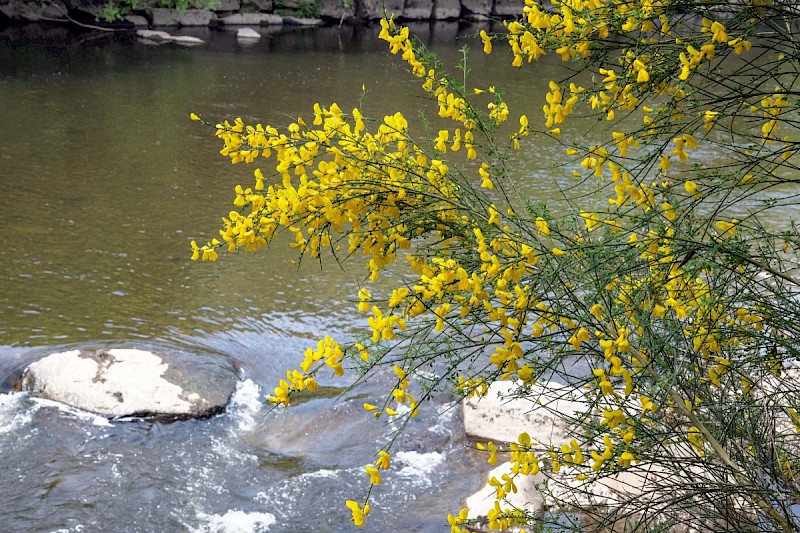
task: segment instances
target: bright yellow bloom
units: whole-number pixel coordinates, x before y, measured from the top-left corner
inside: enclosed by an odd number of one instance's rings
[[[481,188],[493,189],[494,186],[488,171],[490,167],[486,163],[482,163],[481,167],[479,169],[479,173],[482,178]]]
[[[674,221],[677,217],[677,213],[674,207],[668,202],[663,202],[662,209],[666,217],[670,221]]]
[[[731,222],[723,221],[718,221],[714,224],[722,237],[733,237],[736,233],[736,225],[739,221],[736,219],[732,219]]]
[[[365,517],[370,513],[369,504],[365,504],[363,508],[356,502],[351,500],[346,500],[346,507],[351,510],[352,515],[351,519],[357,527],[362,527],[365,523]]]
[[[483,43],[483,49],[484,53],[488,55],[492,52],[492,37],[488,35],[485,30],[480,30],[480,37]]]
[[[372,465],[365,466],[365,470],[368,475],[370,479],[370,483],[374,485],[379,485],[382,481],[380,473],[379,468]]]
[[[550,231],[546,220],[541,217],[536,217],[535,223],[538,229],[538,233],[541,235],[549,235]]]
[[[375,463],[379,469],[388,470],[390,467],[390,454],[384,450],[378,452],[379,456]]]
[[[358,310],[362,312],[368,312],[371,308],[369,301],[372,297],[370,291],[365,288],[361,288],[358,292],[358,296],[361,302],[358,305]]]

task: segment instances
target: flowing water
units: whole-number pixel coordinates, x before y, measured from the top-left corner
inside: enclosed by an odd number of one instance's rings
[[[187,119],[193,111],[213,121],[236,117],[280,124],[300,115],[309,116],[314,102],[337,103],[346,110],[357,105],[364,85],[364,114],[378,117],[399,110],[414,118],[421,107],[435,115],[435,108],[419,99],[417,84],[377,38],[377,28],[264,31],[264,40],[249,47],[238,46],[232,32],[182,31],[208,40],[203,47],[147,46],[130,35],[69,34],[65,29],[32,27],[6,31],[0,51],[0,230],[0,380],[0,530],[33,532],[123,531],[130,532],[341,531],[353,529],[344,499],[362,500],[368,487],[364,469],[396,424],[376,421],[360,408],[365,399],[374,400],[381,383],[372,381],[341,400],[333,396],[307,401],[285,412],[267,412],[262,401],[287,368],[296,367],[305,349],[327,333],[346,340],[363,326],[350,299],[363,275],[362,267],[320,269],[318,264],[292,265],[289,247],[275,245],[269,253],[228,257],[214,265],[189,262],[191,240],[205,241],[216,232],[220,216],[229,211],[234,184],[251,180],[250,169],[234,167],[218,155],[219,145],[212,131]],[[10,391],[21,369],[40,356],[66,349],[116,346],[230,356],[240,363],[244,379],[226,413],[213,419],[160,424],[106,420]],[[458,412],[443,398],[422,415],[395,449],[392,468],[374,494],[368,531],[447,531],[446,514],[460,509],[464,497],[479,488],[484,463],[467,451]],[[452,65],[458,60],[462,34],[478,30],[449,24],[415,28]],[[504,69],[508,84],[528,91],[538,76]],[[476,71],[488,64],[481,54],[469,59]]]
[[[396,421],[375,421],[360,406],[381,391],[381,376],[340,399],[334,394],[305,402],[285,412],[264,410],[263,397],[323,334],[351,339],[364,325],[350,299],[363,275],[362,265],[321,270],[314,262],[292,264],[293,253],[279,242],[267,253],[226,257],[214,265],[189,262],[191,239],[203,242],[215,234],[220,216],[230,209],[233,185],[252,180],[251,169],[228,164],[212,131],[188,120],[192,111],[214,122],[239,115],[248,120],[281,124],[301,115],[309,118],[314,101],[350,109],[362,101],[364,115],[378,117],[399,110],[411,117],[435,115],[435,107],[421,99],[418,84],[377,39],[378,27],[262,30],[265,38],[253,46],[238,46],[233,32],[186,31],[209,41],[199,48],[145,45],[129,34],[70,34],[64,29],[32,26],[4,32],[0,57],[0,386],[0,530],[33,532],[179,532],[352,531],[344,500],[364,498],[368,481],[363,469],[395,428]],[[10,391],[18,372],[34,359],[64,349],[120,346],[234,357],[242,367],[243,380],[227,412],[212,419],[161,424],[138,421],[110,421]],[[429,407],[395,447],[392,469],[373,493],[368,531],[449,531],[445,514],[458,511],[463,498],[480,487],[485,464],[467,449],[458,412],[444,397]],[[484,73],[506,91],[514,109],[538,118],[547,81],[566,74],[555,61],[520,70],[486,57],[477,50],[467,58],[474,77]],[[561,146],[539,142],[522,156],[517,173],[525,196],[548,201],[559,199],[572,173],[552,164],[563,159]],[[465,35],[481,29],[450,24],[418,25],[412,29],[451,66],[460,60]],[[343,386],[332,379],[322,385]]]

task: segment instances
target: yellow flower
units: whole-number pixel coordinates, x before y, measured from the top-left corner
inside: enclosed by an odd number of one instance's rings
[[[496,207],[493,203],[488,209],[489,215],[488,223],[491,225],[495,225],[499,226],[501,219]]]
[[[390,454],[384,450],[378,452],[379,456],[375,463],[378,468],[381,469],[388,470],[390,466]]]
[[[739,221],[736,219],[732,219],[731,222],[721,221],[716,221],[715,225],[717,229],[720,233],[722,237],[731,237],[735,235],[736,231],[736,225]]]
[[[487,462],[492,465],[495,465],[497,461],[497,450],[493,442],[492,443],[491,441],[487,443],[487,447],[490,453],[490,456]]]
[[[480,30],[480,37],[483,43],[483,50],[486,55],[490,54],[492,50],[492,37],[488,35],[485,30]]]
[[[635,458],[630,452],[626,450],[622,453],[618,459],[617,464],[625,468],[630,467],[631,463]]]
[[[463,524],[468,520],[468,516],[469,510],[465,507],[460,510],[458,516],[454,516],[453,514],[449,514],[447,519],[450,526],[451,524],[451,533],[467,533],[467,529],[462,529],[458,527]]]
[[[549,235],[550,231],[546,220],[541,217],[537,217],[535,221],[538,231],[540,235]]]
[[[552,253],[557,256],[562,256],[566,254],[566,252],[559,248],[555,247],[552,249]]]
[[[370,479],[370,484],[377,485],[381,484],[382,479],[381,478],[380,473],[378,468],[372,465],[369,465],[364,468]]]
[[[365,504],[363,508],[356,502],[348,499],[345,503],[347,508],[351,510],[352,515],[351,519],[357,527],[362,527],[365,523],[365,518],[369,513],[369,504]]]
[[[677,217],[677,213],[674,207],[668,202],[664,202],[662,205],[662,209],[666,217],[670,221],[674,221]]]
[[[687,439],[700,455],[704,455],[703,448],[705,440],[702,434],[699,429],[694,426],[689,428],[687,435]]]
[[[489,167],[486,163],[482,163],[481,167],[479,169],[479,174],[481,175],[482,179],[481,187],[488,189],[493,189],[494,186],[488,171]]]
[[[371,292],[364,288],[362,288],[358,291],[358,295],[360,302],[358,305],[358,310],[362,312],[368,312],[371,308],[369,301],[372,297]]]
[[[574,350],[579,350],[582,342],[590,341],[590,335],[587,329],[582,327],[567,341],[572,345]]]
[[[199,116],[194,113],[191,113],[190,115],[190,119],[194,121],[200,121],[201,119]]]

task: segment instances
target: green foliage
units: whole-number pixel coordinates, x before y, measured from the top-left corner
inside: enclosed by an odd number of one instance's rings
[[[139,0],[112,0],[103,5],[97,18],[106,22],[112,22],[123,19],[126,16],[143,9],[147,10],[154,7],[163,8],[176,9],[180,11],[185,11],[188,9],[212,10],[220,5],[219,0],[151,0],[145,5]]]
[[[322,7],[322,0],[316,0],[309,1],[305,0],[301,0],[298,2],[287,2],[283,0],[274,0],[273,4],[274,8],[274,12],[280,15],[293,16],[304,18],[319,18]]]

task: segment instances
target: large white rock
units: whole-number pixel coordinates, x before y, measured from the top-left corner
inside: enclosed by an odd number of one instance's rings
[[[509,505],[519,509],[523,509],[531,513],[542,513],[545,509],[544,497],[536,486],[544,480],[543,474],[528,476],[518,476],[514,478],[517,491],[509,493],[503,501],[503,506]],[[488,516],[488,512],[494,507],[496,496],[496,488],[489,485],[488,480],[486,485],[480,490],[467,498],[465,504],[468,510],[468,519],[479,519]],[[501,481],[504,475],[511,477],[511,463],[503,463],[488,473],[487,480],[494,478]]]
[[[548,472],[546,468],[537,475],[528,477],[520,475],[514,478],[518,492],[508,494],[501,507],[513,506],[535,512],[543,510],[558,514],[566,509],[578,510],[583,516],[590,516],[596,510],[607,512],[619,511],[624,519],[629,502],[636,501],[636,508],[658,507],[680,490],[686,491],[686,476],[690,474],[695,482],[716,483],[719,475],[704,470],[689,446],[675,444],[664,447],[664,453],[677,459],[671,465],[659,462],[634,464],[630,468],[595,479],[579,479],[578,474],[592,474],[586,470],[564,465],[558,473]],[[493,441],[501,449],[506,448],[500,443],[517,442],[519,434],[525,432],[544,450],[552,446],[557,448],[575,438],[585,446],[585,440],[570,431],[578,426],[577,421],[584,416],[591,416],[596,409],[585,400],[581,389],[546,381],[522,391],[518,382],[500,381],[491,384],[485,397],[468,399],[462,403],[464,423],[467,435],[480,441]],[[466,499],[470,518],[483,519],[495,503],[495,488],[488,485]],[[499,479],[510,472],[511,464],[506,462],[487,475]],[[733,498],[733,505],[743,508],[743,503]],[[630,403],[637,404],[638,400],[631,398]]]
[[[490,386],[487,394],[481,398],[470,398],[463,402],[463,417],[466,435],[473,438],[491,440],[497,442],[516,442],[520,434],[525,432],[537,443],[548,446],[552,444],[558,446],[568,441],[569,430],[566,421],[590,410],[590,406],[575,388],[551,382],[544,382],[533,385],[522,398],[514,394],[521,386],[517,381],[496,381]]]
[[[151,352],[137,349],[111,349],[90,352],[75,350],[53,354],[31,364],[23,373],[23,388],[35,395],[109,417],[141,416],[145,417],[172,418],[206,417],[222,410],[230,398],[238,378],[234,366],[215,359],[212,363],[208,360],[187,361],[183,368],[168,364],[162,357]]]

